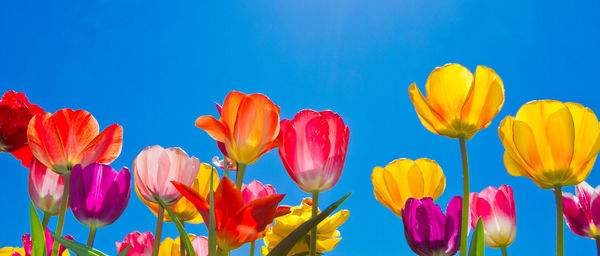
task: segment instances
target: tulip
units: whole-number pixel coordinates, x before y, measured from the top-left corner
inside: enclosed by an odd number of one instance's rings
[[[201,116],[195,121],[196,126],[206,131],[215,140],[224,144],[227,153],[226,156],[238,164],[238,173],[236,184],[239,188],[242,185],[245,166],[256,162],[263,154],[280,145],[278,138],[280,130],[280,109],[264,95],[260,94],[253,94],[247,95],[240,92],[232,91],[227,96],[224,101],[219,120],[211,116]]]
[[[45,228],[49,220],[50,216],[58,215],[59,211],[59,206],[61,205],[63,192],[64,189],[65,177],[58,174],[52,171],[37,160],[33,158],[29,174],[28,190],[31,199],[36,207],[44,212],[43,225]]]
[[[181,250],[180,236],[175,239],[167,238],[161,243],[161,247],[159,252],[159,256],[178,256],[183,255],[180,250]],[[201,236],[196,236],[192,234],[188,235],[192,244],[194,251],[197,256],[208,256],[208,241],[207,237]]]
[[[70,204],[73,214],[77,220],[86,226],[90,229],[87,246],[92,247],[96,230],[111,224],[119,218],[126,208],[130,196],[131,180],[131,174],[128,168],[124,168],[117,172],[109,165],[97,164],[91,164],[84,168],[80,165],[75,166],[71,174],[71,183],[73,187],[70,193]]]
[[[580,236],[591,238],[596,240],[599,256],[600,254],[600,186],[594,188],[584,181],[575,187],[576,195],[569,193],[563,193],[562,197],[564,201],[564,216],[567,224],[572,232]]]
[[[117,158],[121,151],[122,143],[122,127],[116,124],[111,125],[103,131],[99,133],[99,126],[96,120],[88,111],[80,110],[62,109],[53,114],[47,113],[37,114],[30,120],[27,131],[28,144],[34,157],[53,171],[65,177],[65,184],[56,232],[57,237],[62,234],[65,211],[66,213],[70,185],[69,176],[74,166],[80,164],[84,167],[93,163],[109,164]],[[58,250],[58,243],[54,243],[52,256],[57,256]]]
[[[22,162],[23,166],[29,168],[33,157],[27,143],[27,129],[30,119],[35,115],[39,113],[44,113],[43,109],[36,105],[30,103],[24,93],[18,93],[14,91],[7,91],[0,100],[0,152],[9,152]]]
[[[203,223],[203,218],[192,203],[183,197],[175,204],[168,207],[177,217],[180,221],[194,224]],[[192,188],[202,195],[207,197],[209,193],[211,171],[213,174],[213,180],[214,184],[218,184],[219,180],[218,174],[214,168],[205,163],[201,163],[200,166],[199,171],[193,183]],[[136,192],[141,201],[156,215],[158,216],[158,212],[159,204],[148,201],[141,195],[136,184]],[[171,223],[172,221],[169,215],[165,215],[164,220]]]
[[[285,195],[277,194],[260,198],[244,204],[243,197],[241,192],[230,179],[223,177],[214,193],[214,202],[215,220],[217,243],[219,247],[226,252],[239,248],[243,244],[257,240],[265,229],[275,218],[289,213],[289,208],[285,207],[277,207]],[[193,189],[183,184],[173,181],[173,183],[179,192],[194,204],[205,220],[209,220],[209,203],[208,199],[200,195]],[[209,227],[209,222],[205,221],[206,226]]]
[[[566,103],[550,100],[543,100],[529,102],[521,107],[515,117],[508,116],[500,123],[499,134],[505,149],[504,162],[507,170],[511,175],[529,177],[540,187],[544,189],[554,188],[557,208],[557,255],[563,256],[563,222],[562,187],[579,184],[587,177],[591,170],[600,149],[600,124],[593,111],[575,103]]]
[[[2,247],[4,248],[0,248],[0,256],[16,256],[25,255],[25,251],[23,248],[13,247]]]
[[[255,180],[246,185],[246,184],[242,185],[241,191],[243,199],[243,203],[246,204],[257,199],[277,194],[273,186],[268,184],[264,186],[260,181]]]
[[[116,242],[117,252],[120,253],[128,246],[130,246],[128,252],[126,256],[150,256],[152,253],[152,247],[154,242],[154,238],[151,232],[146,232],[142,233],[135,231],[126,236],[122,242]]]
[[[446,183],[446,178],[440,166],[435,161],[423,158],[414,161],[409,159],[397,159],[388,164],[385,168],[379,167],[375,167],[371,177],[374,187],[374,193],[377,200],[382,204],[387,207],[400,217],[402,216],[401,211],[403,209],[408,198],[415,198],[420,199],[426,197],[430,197],[434,200],[438,198],[444,191]]]
[[[463,165],[463,196],[461,226],[461,255],[466,256],[469,206],[469,189],[468,160],[466,146],[466,141],[472,138],[478,131],[488,127],[492,120],[502,108],[504,101],[504,91],[503,82],[493,69],[482,66],[477,66],[474,76],[467,68],[455,63],[434,69],[429,76],[425,85],[427,94],[425,99],[414,82],[409,88],[409,96],[414,105],[418,116],[424,126],[433,133],[451,138],[459,138]]]
[[[459,251],[461,227],[461,214],[462,200],[459,196],[455,196],[450,201],[446,209],[446,216],[442,211],[438,205],[434,204],[432,198],[422,198],[424,199],[409,198],[406,202],[405,208],[402,211],[402,218],[404,226],[404,231],[408,245],[418,256],[449,256],[454,255]]]
[[[261,248],[261,254],[266,255],[272,250],[287,236],[294,230],[311,218],[312,206],[312,200],[306,197],[299,206],[292,207],[289,214],[276,218],[273,226],[267,229],[264,239],[265,246]],[[316,251],[321,254],[333,250],[342,239],[340,231],[338,229],[349,217],[349,210],[342,210],[324,219],[317,227],[317,236]],[[295,244],[287,255],[289,256],[296,255],[300,255],[309,251],[309,244],[310,236],[308,233],[306,237],[301,239]]]
[[[488,247],[501,249],[504,255],[507,255],[506,248],[514,241],[516,233],[516,214],[515,205],[512,188],[503,184],[500,188],[490,187],[486,188],[480,193],[471,193],[470,204],[471,226],[474,230],[480,217],[482,220],[485,232],[485,243]]]
[[[169,181],[176,181],[187,186],[192,186],[200,168],[200,161],[195,157],[190,157],[183,149],[176,147],[164,149],[160,146],[156,145],[145,148],[134,160],[133,167],[135,184],[139,194],[147,201],[157,203],[150,191],[154,192],[162,200],[169,206],[176,204],[182,196]],[[160,205],[158,211],[157,222],[155,234],[155,238],[152,255],[157,256],[159,248],[159,243],[161,239],[162,226],[164,215],[164,209]]]
[[[29,233],[24,235],[23,234],[22,238],[25,254],[24,254],[20,256],[30,256],[32,255],[33,247],[33,242],[32,242],[30,234]],[[52,246],[54,242],[54,239],[51,232],[48,228],[45,228],[45,238],[47,255],[51,255],[52,251]],[[69,256],[69,254],[65,247],[61,244],[58,251],[58,255],[65,256]],[[74,241],[73,237],[69,235],[65,236],[64,237],[64,238],[69,240]],[[18,256],[18,254],[16,255],[13,254],[13,256]]]

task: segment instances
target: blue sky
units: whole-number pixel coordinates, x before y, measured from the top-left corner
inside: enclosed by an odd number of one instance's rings
[[[340,114],[350,128],[350,141],[345,170],[337,186],[321,195],[321,204],[329,204],[351,190],[355,193],[342,207],[351,211],[350,218],[340,229],[343,239],[336,249],[326,255],[413,255],[406,244],[401,220],[375,200],[370,176],[374,166],[383,166],[397,158],[432,158],[440,164],[447,176],[447,189],[437,202],[444,205],[462,190],[459,142],[432,134],[420,124],[408,96],[408,86],[414,81],[422,88],[428,75],[435,67],[451,62],[461,63],[473,71],[477,65],[490,66],[501,76],[505,84],[506,100],[504,107],[492,124],[467,143],[470,158],[472,191],[479,191],[488,186],[511,185],[515,193],[518,227],[516,240],[508,249],[510,255],[552,255],[555,251],[555,207],[552,191],[539,189],[530,179],[508,175],[502,161],[503,149],[496,129],[504,115],[514,115],[521,105],[531,100],[544,99],[578,102],[600,113],[596,62],[600,56],[597,12],[600,3],[596,1],[445,1],[367,1],[345,0],[321,1],[101,1],[92,2],[52,1],[12,1],[3,3],[0,13],[0,89],[26,92],[32,102],[52,112],[62,108],[85,109],[93,114],[103,128],[117,122],[125,128],[122,155],[111,165],[115,168],[131,167],[133,159],[146,146],[180,147],[207,163],[218,151],[213,140],[193,124],[199,115],[216,114],[213,102],[221,102],[230,90],[264,93],[280,106],[282,118],[291,118],[300,109],[332,110]],[[0,162],[4,175],[0,182],[0,199],[5,205],[0,212],[0,246],[20,246],[20,236],[29,231],[28,220],[27,171],[8,154],[0,154]],[[116,223],[97,232],[96,247],[110,254],[115,254],[115,243],[132,231],[154,231],[155,216],[132,194],[127,210]],[[287,194],[284,203],[297,206],[305,195],[289,178],[275,149],[246,170],[246,180],[255,179],[275,185],[279,192]],[[595,250],[594,241],[574,235],[565,225],[566,255],[592,255]],[[65,232],[83,242],[87,236],[87,230],[68,212]],[[586,181],[594,186],[600,185],[600,172],[596,166]],[[192,233],[205,234],[205,226],[188,225]],[[165,236],[176,237],[176,229],[166,224]],[[486,255],[501,255],[499,251],[487,248]],[[232,255],[246,255],[246,248]]]

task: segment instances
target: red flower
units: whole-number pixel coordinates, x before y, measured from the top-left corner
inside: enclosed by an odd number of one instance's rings
[[[45,112],[44,110],[38,106],[30,103],[24,93],[18,93],[12,90],[5,93],[0,101],[0,152],[9,152],[22,162],[25,167],[29,168],[32,159],[32,155],[27,144],[27,129],[29,121],[34,115]]]
[[[272,223],[275,218],[289,213],[291,208],[283,206],[277,207],[285,195],[281,194],[275,194],[257,199],[244,204],[242,194],[232,181],[224,177],[221,180],[214,194],[215,219],[217,238],[217,243],[220,248],[227,250],[234,250],[246,243],[257,240],[268,224]],[[181,194],[194,204],[204,219],[208,228],[209,226],[209,201],[197,193],[194,189],[177,182],[171,181]]]

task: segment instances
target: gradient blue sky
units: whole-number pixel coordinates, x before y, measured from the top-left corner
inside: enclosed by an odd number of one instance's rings
[[[447,189],[437,202],[444,205],[461,191],[461,166],[458,141],[432,134],[420,124],[406,91],[413,81],[422,87],[428,75],[435,67],[451,62],[461,63],[473,71],[477,65],[486,65],[496,70],[505,83],[506,101],[503,109],[491,125],[468,142],[472,191],[479,191],[487,186],[512,185],[515,194],[518,223],[517,239],[508,249],[510,255],[552,255],[555,251],[555,207],[552,191],[539,189],[530,179],[508,175],[502,161],[503,148],[497,134],[497,128],[503,116],[514,115],[522,104],[534,99],[549,99],[578,102],[600,113],[597,76],[599,1],[496,1],[367,1],[345,0],[323,1],[124,1],[103,0],[99,1],[4,1],[0,10],[0,91],[12,89],[26,93],[32,102],[52,112],[62,108],[86,109],[93,114],[103,128],[116,122],[124,127],[123,151],[112,167],[131,166],[133,158],[146,146],[158,144],[166,147],[179,146],[203,161],[209,161],[218,151],[213,140],[193,124],[199,115],[216,114],[213,102],[221,102],[230,90],[264,93],[280,106],[282,118],[291,118],[300,109],[334,110],[343,117],[351,131],[346,167],[337,187],[321,195],[321,202],[327,205],[351,190],[355,193],[342,207],[351,211],[350,219],[340,228],[343,238],[338,247],[326,255],[413,255],[405,241],[401,220],[374,199],[370,177],[373,167],[382,166],[395,159],[428,157],[439,162],[447,177]],[[0,154],[0,163],[4,174],[0,182],[0,199],[5,205],[0,212],[0,246],[20,246],[20,235],[29,231],[28,220],[27,171],[8,154]],[[132,231],[154,231],[155,216],[132,194],[127,210],[116,223],[97,232],[96,247],[110,254],[115,254],[115,243]],[[279,192],[287,194],[284,203],[296,206],[306,195],[289,179],[275,149],[247,169],[246,180],[256,179],[275,185]],[[573,234],[565,228],[566,255],[591,255],[595,252],[594,241]],[[65,232],[83,242],[87,236],[87,230],[68,212]],[[600,173],[596,167],[587,180],[593,185],[600,185]],[[188,225],[192,233],[205,234],[205,226]],[[176,230],[168,224],[164,235],[175,238]],[[486,255],[500,255],[500,251],[487,248]],[[247,255],[247,248],[232,255]]]

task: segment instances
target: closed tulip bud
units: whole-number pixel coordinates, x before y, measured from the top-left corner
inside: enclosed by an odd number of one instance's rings
[[[572,232],[580,236],[586,237],[598,240],[600,239],[600,186],[594,189],[586,182],[584,181],[575,187],[576,195],[569,193],[563,193],[562,195],[564,202],[564,216],[567,224]]]
[[[45,213],[51,215],[51,216],[58,215],[64,189],[65,177],[54,172],[38,161],[34,158],[30,169],[29,176],[28,189],[30,197],[36,207]]]
[[[516,211],[512,188],[503,184],[500,188],[489,187],[478,193],[471,193],[470,198],[471,227],[475,229],[479,218],[482,218],[484,229],[485,243],[488,247],[495,248],[507,247],[514,241],[516,233]]]

